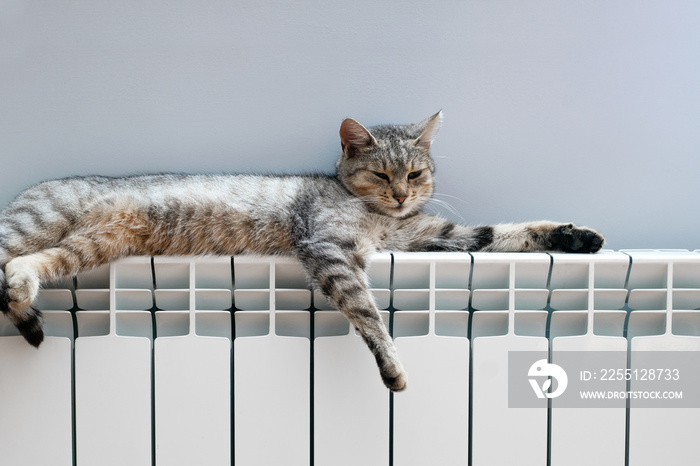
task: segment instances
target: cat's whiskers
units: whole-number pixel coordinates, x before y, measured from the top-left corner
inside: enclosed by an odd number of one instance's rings
[[[444,208],[446,210],[453,215],[459,218],[463,223],[465,220],[463,217],[452,205],[445,201],[435,198],[431,198],[425,205],[426,207],[429,206],[434,208],[438,213],[440,210],[437,206]]]
[[[442,197],[454,199],[454,200],[459,201],[460,204],[466,205],[470,205],[473,203],[473,199],[464,199],[464,198],[448,194],[440,193],[434,193],[432,198],[438,197]],[[451,208],[452,208],[456,210],[452,205]]]
[[[423,206],[423,207],[428,210],[433,214],[435,215],[439,215],[440,213],[439,209],[438,209],[434,206],[428,203]]]
[[[464,199],[461,198],[453,195],[441,193],[433,193],[433,196],[449,197],[460,201],[465,202]]]

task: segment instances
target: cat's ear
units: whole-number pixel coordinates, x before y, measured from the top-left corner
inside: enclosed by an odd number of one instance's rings
[[[442,111],[439,112],[420,123],[416,125],[421,134],[414,142],[415,146],[428,151],[440,128],[442,120]]]
[[[348,118],[343,121],[340,128],[340,132],[341,144],[344,154],[351,158],[376,145],[377,141],[367,129],[358,122],[356,120]]]

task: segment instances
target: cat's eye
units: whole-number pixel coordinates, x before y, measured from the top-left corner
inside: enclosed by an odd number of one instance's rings
[[[412,180],[417,178],[422,174],[422,170],[419,170],[411,172],[407,175],[408,180]]]
[[[390,180],[389,176],[387,174],[380,172],[374,172],[373,171],[374,175],[383,180],[389,182]]]

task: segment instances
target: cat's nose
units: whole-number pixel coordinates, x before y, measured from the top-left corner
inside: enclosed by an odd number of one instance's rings
[[[394,196],[394,197],[400,205],[402,205],[406,199],[408,197],[406,196]]]

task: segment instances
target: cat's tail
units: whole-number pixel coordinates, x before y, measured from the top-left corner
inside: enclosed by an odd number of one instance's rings
[[[44,338],[43,325],[43,314],[37,309],[31,307],[19,312],[10,308],[9,303],[8,286],[3,269],[0,267],[0,311],[14,324],[26,341],[37,348],[42,342]]]

